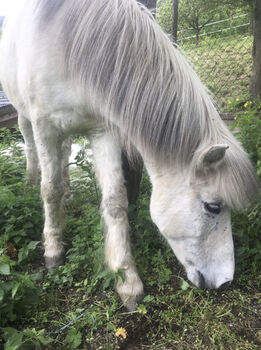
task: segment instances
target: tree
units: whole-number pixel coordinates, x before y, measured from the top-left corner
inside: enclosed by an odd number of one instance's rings
[[[252,53],[253,61],[253,66],[252,73],[250,81],[250,93],[253,98],[261,98],[261,2],[260,0],[256,0],[252,2],[253,26],[253,36],[254,34],[253,49]]]
[[[163,29],[166,32],[170,34],[172,33],[172,1],[174,0],[158,0],[157,3],[157,21]]]
[[[198,30],[198,37],[210,18],[214,21],[218,21],[229,18],[234,15],[240,13],[241,7],[238,7],[237,0],[183,0],[179,0],[178,13],[178,30],[181,31],[184,29],[194,29],[195,35]],[[176,0],[157,0],[157,21],[167,33],[173,34],[173,25],[175,27],[173,16],[174,8]],[[243,4],[247,5],[247,0],[238,0],[241,4],[243,9]],[[193,25],[193,19],[196,25]]]
[[[200,31],[209,23],[214,19],[216,12],[216,8],[220,2],[215,0],[210,1],[208,0],[180,0],[179,10],[179,14],[180,24],[183,28],[192,28],[195,32],[196,40],[196,44],[198,44],[199,40]]]
[[[174,43],[177,43],[178,25],[178,10],[179,0],[173,0],[173,3],[172,8],[173,6],[172,15],[172,35]]]

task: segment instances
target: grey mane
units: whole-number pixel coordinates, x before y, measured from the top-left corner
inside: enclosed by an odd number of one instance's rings
[[[213,179],[218,191],[232,208],[238,209],[250,202],[257,192],[258,182],[251,164],[245,152],[223,123],[206,89],[178,49],[174,47],[170,40],[154,20],[148,10],[134,0],[58,0],[54,1],[36,0],[36,10],[39,20],[39,29],[48,28],[48,34],[58,38],[61,48],[67,77],[77,80],[86,91],[92,90],[93,99],[103,103],[102,115],[109,124],[118,126],[127,144],[136,144],[143,154],[153,154],[160,164],[173,163],[193,171],[201,152],[210,145],[224,143],[229,145],[225,163]]]

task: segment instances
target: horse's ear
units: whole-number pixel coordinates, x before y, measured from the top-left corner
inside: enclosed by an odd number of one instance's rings
[[[222,161],[225,155],[226,151],[229,147],[228,145],[220,144],[216,144],[218,145],[211,146],[208,150],[203,153],[203,162],[205,166],[209,166],[214,165]]]
[[[210,170],[214,170],[223,162],[225,155],[226,151],[229,147],[228,145],[222,144],[216,144],[206,149],[201,155],[198,160],[197,165],[197,174],[200,175],[207,174]]]

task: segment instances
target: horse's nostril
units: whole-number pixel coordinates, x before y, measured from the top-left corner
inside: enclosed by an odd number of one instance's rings
[[[212,283],[212,282],[207,280],[202,273],[198,270],[196,270],[196,271],[198,275],[198,287],[202,289],[219,289],[220,287],[223,288],[227,287],[231,284],[233,279],[225,279],[224,282],[220,283]]]
[[[199,283],[198,287],[202,289],[205,289],[206,287],[206,282],[203,274],[199,271],[197,271],[198,273]]]

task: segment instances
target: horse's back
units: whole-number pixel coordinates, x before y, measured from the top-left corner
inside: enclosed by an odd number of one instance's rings
[[[63,129],[68,134],[81,131],[84,132],[94,126],[95,122],[90,112],[83,94],[79,86],[68,78],[64,73],[62,53],[58,46],[52,43],[52,38],[48,37],[45,30],[39,31],[39,19],[35,14],[35,7],[36,0],[27,0],[25,5],[20,8],[7,22],[5,26],[0,46],[0,80],[7,95],[20,114],[29,119],[33,118],[31,111],[35,110],[48,116],[48,120]]]
[[[19,56],[19,37],[21,33],[21,29],[23,13],[22,6],[18,6],[14,11],[11,16],[7,18],[4,24],[3,34],[1,39],[0,46],[0,80],[3,87],[13,104],[17,107],[17,102],[22,98],[19,98],[18,81],[19,80],[18,73],[21,63]],[[23,1],[20,2],[20,5],[23,5]],[[26,52],[26,48],[24,51]]]

